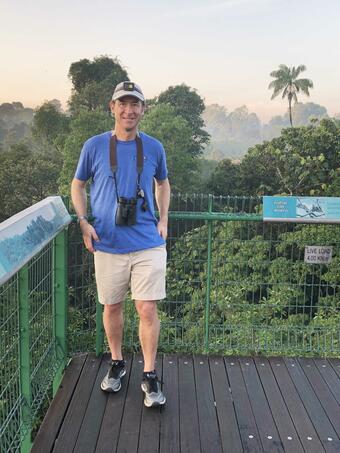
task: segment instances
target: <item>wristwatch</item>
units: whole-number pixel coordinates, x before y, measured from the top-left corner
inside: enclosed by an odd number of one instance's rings
[[[86,215],[82,215],[77,217],[77,221],[79,224],[81,220],[85,220],[88,221],[88,217]]]

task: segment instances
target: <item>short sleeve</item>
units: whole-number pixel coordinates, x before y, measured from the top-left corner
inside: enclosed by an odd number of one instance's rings
[[[158,156],[158,163],[155,175],[156,180],[164,180],[168,177],[168,173],[166,161],[166,156],[165,151],[162,145],[160,144]]]
[[[90,140],[89,140],[84,143],[79,159],[77,167],[75,174],[75,178],[83,181],[87,181],[92,175],[92,171],[93,165],[92,167],[93,153],[93,147]]]

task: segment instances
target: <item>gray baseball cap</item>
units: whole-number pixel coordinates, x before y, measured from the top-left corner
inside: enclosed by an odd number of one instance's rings
[[[125,81],[118,84],[117,85],[112,96],[112,101],[114,101],[121,98],[125,96],[131,96],[135,97],[143,102],[145,102],[145,98],[141,89],[140,86],[133,82],[127,81]]]

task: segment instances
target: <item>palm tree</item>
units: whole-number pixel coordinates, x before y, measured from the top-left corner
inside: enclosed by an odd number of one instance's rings
[[[301,92],[309,96],[309,88],[313,88],[313,82],[309,79],[297,79],[300,73],[306,70],[306,65],[299,65],[296,69],[294,66],[290,68],[282,63],[279,67],[279,69],[271,72],[270,76],[276,78],[269,85],[268,89],[275,89],[270,99],[274,99],[278,94],[282,92],[282,100],[287,96],[289,105],[289,113],[290,123],[292,127],[292,113],[291,108],[292,100],[297,103],[297,93]]]

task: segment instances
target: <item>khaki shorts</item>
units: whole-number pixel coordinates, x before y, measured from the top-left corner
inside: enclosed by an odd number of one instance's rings
[[[114,304],[125,301],[126,296],[130,285],[131,291],[132,299],[137,300],[144,300],[157,301],[166,297],[165,288],[166,260],[167,256],[166,245],[153,248],[125,254],[115,254],[98,251],[94,252],[95,272],[97,286],[98,298],[101,304]]]

